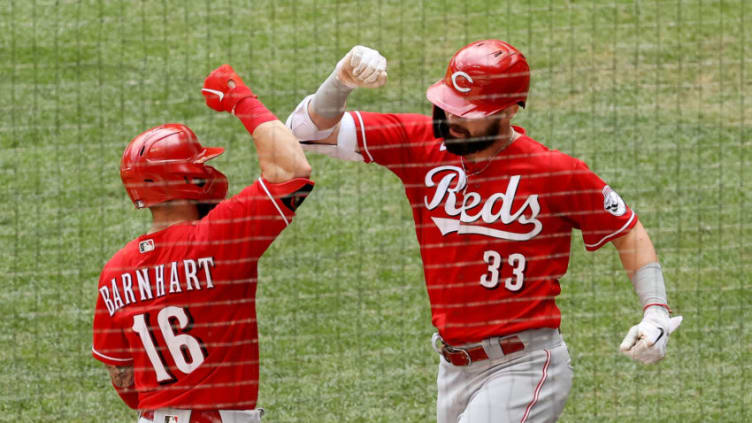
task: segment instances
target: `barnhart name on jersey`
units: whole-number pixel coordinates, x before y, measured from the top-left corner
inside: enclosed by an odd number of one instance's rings
[[[190,259],[185,259],[180,262],[176,261],[147,268],[138,269],[133,272],[124,272],[118,277],[112,278],[109,286],[103,286],[98,289],[110,316],[114,315],[116,311],[130,304],[150,300],[170,294],[182,293],[184,287],[186,291],[201,290],[202,288],[198,275],[200,270],[204,271],[206,289],[214,288],[211,269],[214,265],[214,257],[203,257],[196,260]],[[137,283],[138,301],[134,291],[134,279]],[[165,275],[166,269],[169,273],[167,281]],[[170,284],[166,288],[166,283]]]
[[[489,196],[481,206],[482,195],[475,192],[465,192],[463,198],[461,206],[457,207],[456,194],[463,191],[467,184],[467,176],[461,167],[447,165],[434,168],[425,174],[425,184],[427,188],[437,187],[433,196],[429,201],[428,197],[424,197],[425,204],[428,210],[436,209],[443,201],[445,213],[450,216],[459,216],[458,220],[434,217],[430,217],[443,235],[453,232],[460,234],[478,234],[506,240],[521,241],[532,239],[542,231],[543,225],[537,218],[540,212],[540,206],[537,194],[530,195],[517,211],[513,212],[512,207],[520,180],[520,175],[512,176],[504,193],[495,193]],[[487,224],[499,222],[507,226],[515,221],[522,225],[530,226],[529,231],[522,233],[499,230],[479,225],[468,225],[479,220]],[[441,175],[441,179],[437,183],[434,179],[434,175]],[[524,214],[529,210],[529,215]]]

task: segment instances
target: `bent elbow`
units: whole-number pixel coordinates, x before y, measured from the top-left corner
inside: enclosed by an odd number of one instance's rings
[[[283,167],[277,166],[270,166],[262,169],[262,178],[271,183],[283,183],[298,178],[309,178],[312,171],[311,167],[307,160],[303,157],[303,160],[297,160],[294,164]]]
[[[306,179],[310,178],[312,172],[312,168],[309,162],[304,158],[296,167],[294,174],[294,178],[306,178]]]

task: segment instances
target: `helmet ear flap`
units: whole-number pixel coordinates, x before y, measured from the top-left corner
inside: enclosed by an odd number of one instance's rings
[[[226,198],[229,183],[226,176],[221,172],[211,166],[205,166],[207,173],[207,185],[202,186],[204,193],[204,197],[207,201],[217,203]]]
[[[435,138],[439,138],[446,139],[448,135],[449,131],[446,114],[444,110],[434,104],[433,109],[433,132]]]
[[[207,173],[207,179],[204,179],[202,184],[197,186],[203,190],[202,199],[197,201],[196,205],[201,219],[207,215],[226,197],[228,189],[228,181],[225,175],[211,166],[204,166]]]

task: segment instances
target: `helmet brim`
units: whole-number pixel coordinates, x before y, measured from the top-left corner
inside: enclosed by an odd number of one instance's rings
[[[220,155],[224,152],[224,147],[205,147],[200,153],[195,156],[193,163],[202,164]]]
[[[446,112],[459,117],[467,119],[473,119],[484,118],[500,111],[506,106],[497,106],[484,108],[469,101],[467,97],[459,95],[452,89],[446,85],[445,81],[441,79],[429,87],[426,93],[427,99],[433,104]]]

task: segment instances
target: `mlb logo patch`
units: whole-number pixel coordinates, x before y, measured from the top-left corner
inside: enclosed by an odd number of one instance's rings
[[[164,419],[164,423],[178,423],[178,416],[167,415]]]
[[[603,188],[602,193],[604,197],[604,209],[613,215],[618,217],[624,215],[626,212],[626,205],[621,197],[609,186],[607,185]]]
[[[148,240],[141,241],[139,244],[139,252],[143,254],[154,250],[155,249],[155,245],[153,240],[152,239],[148,239]]]

